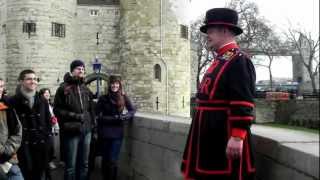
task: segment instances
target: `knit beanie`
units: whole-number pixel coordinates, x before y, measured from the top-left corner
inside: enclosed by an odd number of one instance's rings
[[[72,61],[72,63],[70,65],[70,72],[72,72],[76,67],[81,66],[85,67],[85,65],[83,61],[81,60],[77,60],[79,59]]]

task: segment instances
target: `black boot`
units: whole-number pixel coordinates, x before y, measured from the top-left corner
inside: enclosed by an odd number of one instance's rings
[[[111,169],[112,173],[111,172],[112,177],[111,180],[117,180],[117,174],[118,168],[116,164],[113,164],[111,168],[112,170]]]
[[[111,175],[110,169],[108,164],[104,162],[102,162],[102,169],[101,167],[102,172],[103,180],[109,180],[110,178],[110,173]]]
[[[116,180],[117,178],[117,170],[118,168],[116,163],[112,162],[106,162],[102,163],[102,170],[103,180]]]

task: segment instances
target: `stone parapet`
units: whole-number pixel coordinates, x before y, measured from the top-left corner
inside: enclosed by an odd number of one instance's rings
[[[255,99],[256,108],[255,109],[256,119],[256,123],[261,123],[274,122],[275,120],[275,112],[277,107],[277,103],[273,101],[268,101],[264,99]]]
[[[319,106],[319,99],[304,99],[302,100],[294,100],[282,102],[279,102],[275,113],[276,116],[275,121],[281,123],[299,126],[303,126],[305,127],[317,129],[320,127]]]
[[[122,148],[120,165],[121,179],[152,180],[161,180],[165,179],[176,180],[184,179],[180,172],[180,165],[183,151],[189,129],[190,118],[186,118],[172,117],[160,115],[142,113],[138,113],[133,123],[128,125],[126,131],[126,137]],[[319,179],[319,136],[314,134],[267,127],[259,125],[252,126],[253,137],[253,141],[256,147],[257,176],[259,180],[282,180],[286,179],[295,180],[315,180]]]
[[[257,169],[257,175],[259,180],[276,180],[280,179],[301,180],[314,180],[319,179],[319,135],[315,134],[292,130],[260,126],[257,125],[252,128],[252,132],[254,135],[254,145],[256,149]]]

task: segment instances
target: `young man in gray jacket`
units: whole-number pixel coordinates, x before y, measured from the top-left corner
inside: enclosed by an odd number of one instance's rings
[[[0,180],[23,180],[22,174],[18,166],[18,161],[16,153],[21,144],[22,136],[22,130],[21,125],[14,110],[7,105],[6,98],[4,95],[4,81],[0,77]]]

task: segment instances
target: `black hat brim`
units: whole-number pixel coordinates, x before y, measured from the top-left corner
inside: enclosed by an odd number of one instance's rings
[[[207,35],[207,30],[210,26],[211,27],[219,25],[227,26],[236,34],[234,35],[239,35],[243,33],[243,30],[239,27],[234,25],[228,24],[224,24],[216,23],[218,24],[214,24],[204,25],[200,27],[200,31],[203,33],[206,33]]]

